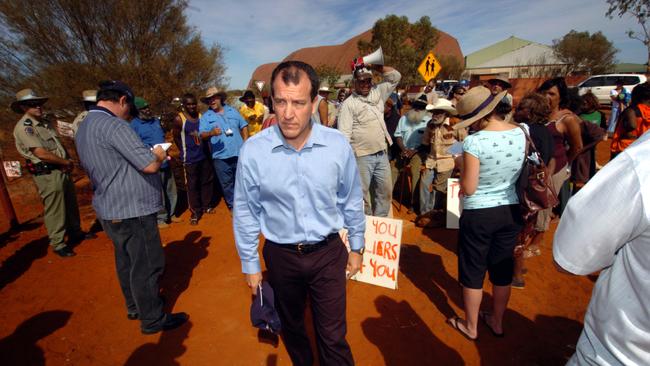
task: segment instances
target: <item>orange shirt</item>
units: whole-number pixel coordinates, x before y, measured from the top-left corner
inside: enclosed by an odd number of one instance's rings
[[[639,137],[649,130],[650,130],[650,106],[643,104],[638,104],[635,108],[639,110],[642,116],[637,116],[636,121],[636,129],[632,131],[625,131],[624,123],[618,123],[612,139],[612,143],[610,149],[611,153],[619,153],[626,149],[630,145]]]

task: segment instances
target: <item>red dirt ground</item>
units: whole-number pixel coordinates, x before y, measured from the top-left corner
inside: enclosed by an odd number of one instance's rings
[[[208,215],[195,227],[189,226],[189,212],[182,214],[183,222],[161,231],[167,263],[161,287],[169,308],[191,314],[190,322],[179,329],[152,336],[141,335],[137,322],[127,320],[114,268],[112,245],[102,231],[97,239],[84,242],[75,249],[78,255],[70,259],[59,259],[49,248],[41,216],[42,208],[30,177],[10,183],[10,190],[22,227],[20,232],[8,233],[6,220],[0,221],[0,307],[0,365],[289,365],[290,361],[282,342],[277,346],[260,341],[249,320],[250,293],[244,282],[234,245],[230,216],[222,203],[215,215]],[[479,327],[480,340],[475,343],[468,341],[445,324],[445,319],[462,311],[457,275],[456,230],[416,228],[410,220],[414,218],[403,210],[395,215],[405,220],[398,291],[354,282],[348,284],[348,339],[358,365],[561,365],[572,355],[579,334],[595,277],[577,277],[558,273],[552,265],[551,244],[555,223],[545,239],[541,256],[529,260],[525,290],[514,290],[505,319],[506,338],[494,338],[483,325]],[[91,193],[86,178],[77,183],[84,229],[89,226],[94,217],[90,202]],[[607,162],[609,143],[601,143],[598,150],[599,163]]]

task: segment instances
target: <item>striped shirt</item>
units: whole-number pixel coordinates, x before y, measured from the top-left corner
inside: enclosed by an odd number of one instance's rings
[[[117,117],[105,108],[95,106],[88,114],[75,136],[75,141],[81,164],[88,174],[94,187],[93,206],[98,217],[104,220],[126,219],[155,213],[162,209],[162,195],[160,178],[158,174],[146,174],[141,171],[156,159],[148,146],[147,148],[127,122]]]

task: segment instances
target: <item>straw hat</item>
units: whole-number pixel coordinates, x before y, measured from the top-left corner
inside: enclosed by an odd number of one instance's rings
[[[506,95],[508,91],[504,91],[496,95],[492,95],[491,91],[487,88],[482,86],[478,86],[470,89],[465,94],[461,100],[457,102],[456,108],[459,117],[463,120],[452,127],[456,129],[464,128],[471,125],[489,114]]]
[[[97,90],[84,90],[82,93],[82,97],[84,102],[89,102],[96,103],[97,101]]]
[[[26,102],[31,101],[36,101],[40,102],[40,105],[44,104],[49,99],[46,97],[42,97],[36,96],[32,89],[22,89],[16,93],[16,100],[11,104],[11,108],[15,113],[23,114],[24,112],[20,107],[20,105]]]
[[[449,100],[441,98],[437,98],[439,99],[435,102],[437,103],[427,105],[426,108],[427,111],[439,110],[443,110],[451,115],[457,115],[458,113],[456,109]]]
[[[334,90],[330,90],[329,87],[325,86],[323,86],[318,89],[318,92],[323,92],[330,93]]]
[[[204,97],[200,99],[202,103],[208,104],[207,100],[216,95],[220,93],[219,92],[218,88],[214,87],[210,87],[206,92],[206,93]]]

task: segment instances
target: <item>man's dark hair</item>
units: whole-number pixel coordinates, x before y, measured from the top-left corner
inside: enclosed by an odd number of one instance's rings
[[[181,100],[183,104],[185,104],[187,100],[192,99],[196,101],[197,99],[194,94],[190,93],[186,93],[182,95]]]
[[[598,98],[590,91],[589,91],[582,96],[583,103],[581,109],[581,113],[589,113],[597,110],[600,108],[600,104]]]
[[[646,82],[647,83],[641,83],[635,86],[632,91],[631,96],[631,101],[630,105],[635,106],[641,103],[650,101],[650,84]]]
[[[97,94],[96,98],[98,102],[101,101],[107,101],[118,102],[121,97],[126,95],[123,93],[121,93],[115,90],[107,89],[100,89]]]
[[[310,96],[312,101],[315,97],[316,98],[320,83],[319,77],[311,65],[308,64],[301,61],[286,61],[281,63],[273,70],[271,78],[271,95],[274,96],[274,82],[277,76],[280,75],[282,81],[286,85],[292,84],[296,85],[299,84],[301,72],[306,73],[311,85]]]
[[[533,92],[523,97],[519,103],[517,108],[526,108],[530,113],[530,117],[528,121],[520,121],[530,124],[542,124],[546,123],[549,119],[551,112],[550,106],[547,98],[539,93]]]
[[[509,103],[502,100],[498,103],[492,113],[493,113],[499,117],[500,119],[505,120],[507,116],[512,110],[512,105]]]
[[[563,77],[556,77],[558,78],[549,79],[544,82],[537,90],[539,93],[543,93],[548,90],[555,86],[558,90],[560,98],[559,107],[562,108],[569,108],[569,101],[568,88],[565,81]]]

